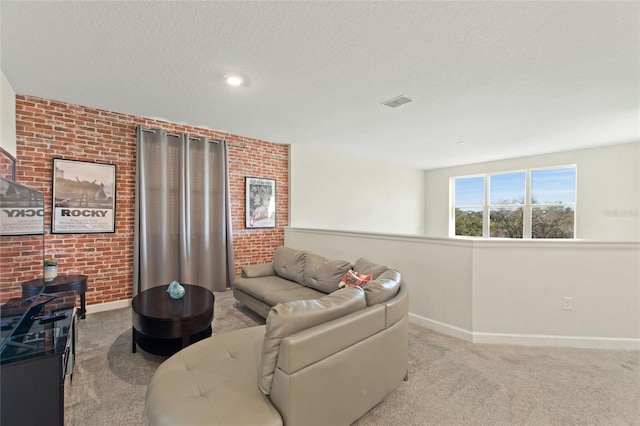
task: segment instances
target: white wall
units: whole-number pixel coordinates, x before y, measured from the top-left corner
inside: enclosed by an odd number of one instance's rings
[[[15,104],[15,93],[11,85],[1,70],[0,71],[0,129],[0,146],[10,153],[12,155],[16,158],[16,127]]]
[[[291,206],[290,226],[285,231],[285,245],[307,249],[327,257],[354,261],[361,256],[394,267],[401,272],[410,292],[410,317],[412,322],[473,342],[606,348],[640,349],[640,142],[420,172],[343,157],[292,145],[290,162]],[[510,241],[448,238],[449,180],[453,176],[564,165],[576,163],[578,171],[577,241],[514,240]],[[567,311],[562,309],[562,297],[572,297],[574,309]],[[365,202],[376,195],[379,202]],[[416,220],[424,221],[424,233]],[[424,211],[420,206],[422,196],[426,205]],[[339,197],[345,202],[334,208]],[[425,185],[415,182],[421,175]]]
[[[635,338],[640,344],[640,243],[605,243],[570,241],[562,242],[529,241],[474,241],[473,257],[473,329],[476,334],[489,333],[481,341],[492,339],[501,334],[520,336],[559,336],[575,338],[579,340],[597,340]],[[572,297],[572,310],[563,310],[563,297]]]
[[[631,242],[603,243],[580,241],[510,241],[433,238],[310,229],[286,228],[285,245],[296,248],[303,248],[330,258],[354,262],[359,256],[398,269],[409,289],[411,322],[460,338],[479,343],[492,343],[626,349],[640,349],[640,244]],[[567,311],[562,309],[562,297],[573,297],[573,310]]]
[[[640,142],[631,143],[499,161],[425,171],[425,188],[427,196],[425,212],[425,235],[433,237],[447,237],[449,222],[449,182],[451,177],[481,173],[486,173],[573,164],[577,164],[577,209],[576,238],[594,241],[640,241]]]
[[[394,165],[326,152],[300,145],[290,145],[290,203],[289,222],[291,226],[310,228],[334,229],[421,235],[424,231],[424,204],[425,196],[423,171]]]
[[[448,238],[449,218],[449,181],[451,177],[464,175],[576,164],[578,172],[576,235],[578,239],[594,241],[640,241],[640,142],[623,144],[447,168],[423,171],[326,152],[300,145],[292,145],[290,151],[290,225],[294,227],[418,235]]]

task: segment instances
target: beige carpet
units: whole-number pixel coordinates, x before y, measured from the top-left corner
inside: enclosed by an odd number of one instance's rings
[[[409,331],[409,382],[403,382],[396,391],[357,422],[357,426],[388,425],[640,425],[640,352],[554,348],[541,348],[472,344],[411,325]],[[78,321],[78,337],[77,360],[72,383],[68,378],[65,384],[65,422],[66,426],[125,425],[145,425],[144,396],[149,379],[163,358],[149,355],[140,350],[131,354],[131,309],[111,311],[87,315],[87,319]],[[214,334],[258,324],[263,320],[243,309],[236,310],[231,292],[216,293]]]

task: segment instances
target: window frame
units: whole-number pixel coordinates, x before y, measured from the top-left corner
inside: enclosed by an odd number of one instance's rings
[[[478,239],[521,240],[543,240],[547,241],[560,240],[576,240],[577,230],[578,192],[578,169],[577,164],[561,165],[532,168],[455,176],[450,178],[449,223],[449,238]],[[546,203],[532,203],[532,173],[537,171],[568,169],[574,169],[574,202],[554,204]],[[569,206],[573,208],[573,236],[569,238],[532,238],[533,231],[532,227],[533,211],[534,207],[555,206]],[[490,177],[495,176],[524,173],[525,177],[524,200],[523,204],[512,204],[498,205],[490,204],[491,198]],[[494,237],[490,236],[490,210],[501,207],[508,208],[523,208],[523,223],[522,238]],[[456,206],[456,179],[476,178],[482,176],[484,185],[484,205],[470,205]],[[456,211],[458,209],[482,209],[482,237],[476,236],[456,235]]]

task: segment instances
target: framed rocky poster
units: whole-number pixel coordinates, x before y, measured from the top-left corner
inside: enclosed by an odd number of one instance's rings
[[[17,183],[4,177],[0,177],[0,236],[19,235],[44,235],[44,194]]]
[[[51,233],[108,233],[115,232],[115,207],[116,169],[115,165],[60,159],[53,159],[53,199]]]
[[[272,179],[250,177],[246,177],[246,200],[245,204],[246,220],[246,228],[272,228],[276,226],[276,181]]]

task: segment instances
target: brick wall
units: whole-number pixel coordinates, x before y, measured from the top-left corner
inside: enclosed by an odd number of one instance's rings
[[[136,125],[152,128],[162,128],[173,133],[186,132],[190,134],[228,140],[232,217],[236,273],[242,265],[270,261],[277,246],[284,243],[283,227],[288,226],[288,146],[184,125],[123,114],[29,96],[16,95],[17,165],[16,181],[45,194],[45,228],[44,247],[45,257],[58,260],[58,274],[84,273],[89,276],[87,304],[96,304],[132,298],[135,178]],[[116,164],[116,232],[101,234],[51,234],[52,163],[54,158]],[[0,289],[0,300],[21,296],[20,283],[41,274],[42,238],[26,237],[2,237],[2,285]],[[246,176],[276,179],[277,196],[276,227],[267,229],[244,229],[244,197]]]

